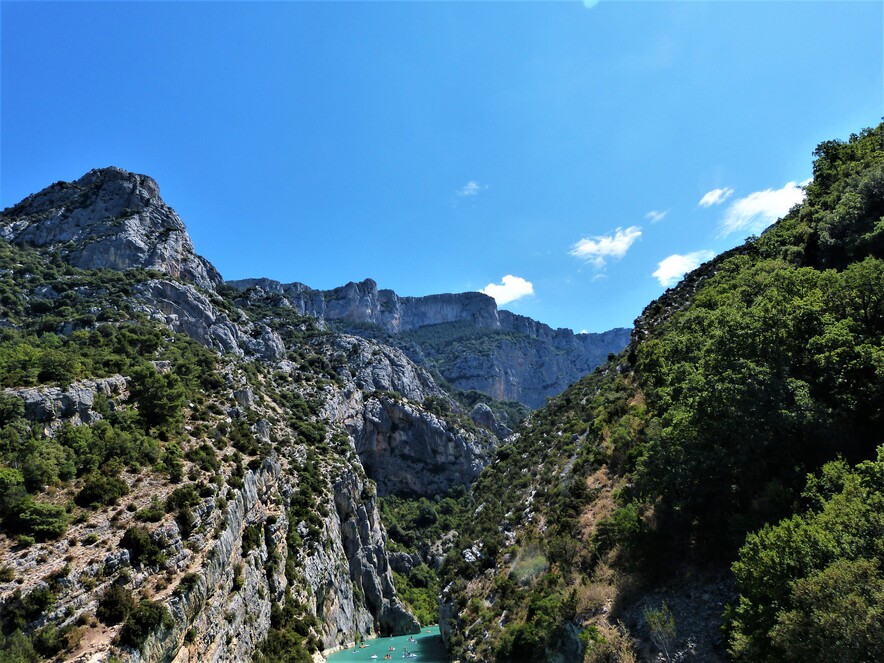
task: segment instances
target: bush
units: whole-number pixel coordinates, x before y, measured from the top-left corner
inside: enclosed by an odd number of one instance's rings
[[[140,521],[145,522],[159,522],[165,514],[163,506],[158,497],[154,496],[149,506],[135,512],[135,518]]]
[[[149,634],[160,626],[169,627],[173,624],[171,616],[166,607],[158,603],[148,600],[143,600],[131,611],[124,623],[119,637],[120,645],[135,648],[139,648]]]
[[[81,507],[94,508],[105,505],[116,504],[117,500],[129,492],[129,487],[127,483],[118,477],[108,477],[97,474],[91,474],[86,478],[83,486],[75,498],[75,503]]]
[[[182,538],[187,539],[193,531],[196,519],[190,508],[186,507],[180,510],[176,518],[176,522],[179,528]]]
[[[200,497],[196,487],[189,483],[188,485],[177,488],[170,494],[166,501],[166,511],[170,512],[197,505],[200,501]]]
[[[243,563],[237,563],[234,568],[233,581],[232,585],[234,591],[239,591],[243,587],[245,582],[243,572]]]
[[[104,594],[100,600],[96,613],[97,618],[106,625],[111,626],[118,624],[126,620],[129,615],[135,608],[135,601],[130,591],[123,586],[114,584]]]
[[[24,629],[30,624],[45,614],[56,602],[56,595],[46,586],[38,587],[28,594],[22,597],[19,589],[15,591],[11,599],[7,600],[3,612],[3,631],[7,632],[17,629]]]
[[[252,549],[259,548],[262,536],[262,526],[259,524],[254,524],[246,527],[242,536],[242,555],[246,556]]]
[[[31,539],[31,544],[35,540],[55,539],[60,537],[66,532],[69,520],[64,507],[38,501],[28,495],[19,501],[13,508],[11,513],[5,518],[4,523],[10,531],[21,534],[20,540]]]
[[[157,428],[173,431],[178,430],[183,422],[183,414],[182,410],[185,399],[185,391],[179,377],[173,373],[163,374],[158,373],[152,366],[146,365],[133,371],[130,383],[130,388],[133,397],[138,404],[138,409],[146,429]]]
[[[199,580],[199,576],[195,573],[190,572],[184,575],[179,583],[178,590],[180,592],[188,592],[194,588],[198,584]]]
[[[142,565],[151,566],[161,564],[164,560],[164,556],[162,552],[162,548],[152,540],[146,529],[135,526],[126,530],[120,542],[120,546],[129,550],[131,565]]]
[[[8,636],[4,636],[0,631],[0,660],[10,663],[39,663],[42,657],[37,654],[29,637],[25,635],[19,630],[15,630]]]

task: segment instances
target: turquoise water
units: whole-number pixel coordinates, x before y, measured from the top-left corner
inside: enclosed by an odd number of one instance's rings
[[[410,643],[407,636],[403,636],[380,638],[366,640],[367,647],[356,651],[352,648],[329,655],[327,659],[329,663],[366,663],[383,662],[386,654],[392,655],[392,661],[412,661],[416,663],[449,663],[449,658],[439,636],[439,626],[421,628],[421,634],[413,634],[417,643]],[[404,650],[418,654],[416,658],[403,659]],[[389,647],[395,647],[395,651],[390,651]],[[378,657],[372,660],[372,654]]]

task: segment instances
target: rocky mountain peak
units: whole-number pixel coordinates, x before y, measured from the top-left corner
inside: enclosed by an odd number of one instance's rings
[[[209,262],[196,254],[191,240],[183,223],[175,211],[162,200],[158,185],[152,178],[116,167],[93,169],[74,182],[59,181],[0,213],[0,238],[17,244],[58,251],[73,265],[83,268],[129,269],[139,267],[155,269],[211,290],[221,282],[221,276]]]

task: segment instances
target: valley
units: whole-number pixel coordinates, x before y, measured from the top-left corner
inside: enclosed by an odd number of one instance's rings
[[[316,661],[365,637],[409,636],[436,622],[452,660],[517,662],[881,660],[882,548],[884,353],[884,124],[818,147],[806,199],[770,228],[704,263],[644,309],[633,328],[579,335],[501,309],[481,292],[402,297],[369,279],[328,291],[262,278],[228,281],[195,249],[184,224],[150,177],[110,166],[49,186],[0,213],[0,661]]]

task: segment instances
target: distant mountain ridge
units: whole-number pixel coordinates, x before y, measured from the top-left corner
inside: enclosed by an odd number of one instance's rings
[[[226,281],[227,285],[242,291],[253,289],[260,295],[277,296],[280,305],[293,307],[298,313],[341,324],[351,333],[373,337],[379,332],[386,334],[384,341],[402,347],[412,359],[435,368],[454,387],[464,390],[476,389],[499,400],[513,400],[536,407],[603,363],[611,353],[619,353],[629,341],[630,329],[616,328],[605,332],[575,334],[571,329],[554,329],[529,317],[498,309],[494,298],[479,292],[439,294],[420,297],[401,297],[389,289],[380,289],[373,279],[350,283],[332,290],[317,290],[300,283],[283,283],[266,278]],[[485,343],[477,343],[477,337],[484,337]]]

